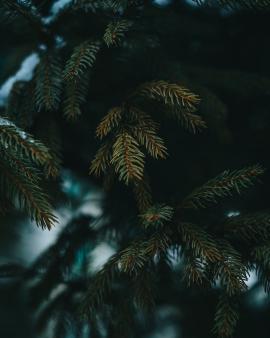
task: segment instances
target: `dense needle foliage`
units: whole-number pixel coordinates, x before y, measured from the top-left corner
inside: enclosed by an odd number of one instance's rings
[[[36,336],[53,337],[148,337],[155,328],[160,309],[165,306],[172,306],[179,317],[180,337],[232,337],[240,319],[251,270],[256,271],[259,285],[270,291],[270,220],[269,205],[255,192],[263,190],[260,182],[267,182],[265,155],[244,154],[261,142],[259,149],[267,149],[269,129],[260,126],[269,123],[269,118],[258,122],[256,115],[262,118],[269,109],[270,69],[259,68],[270,55],[263,56],[263,47],[266,42],[264,25],[269,20],[270,0],[194,0],[192,6],[184,1],[176,1],[166,8],[160,7],[151,1],[129,0],[72,0],[55,14],[51,14],[51,1],[3,0],[0,5],[1,30],[10,29],[13,45],[23,39],[24,49],[18,60],[11,59],[10,72],[19,66],[23,56],[35,52],[38,59],[32,78],[15,82],[1,109],[0,126],[0,208],[3,223],[7,214],[20,210],[27,213],[36,224],[47,231],[59,223],[54,210],[63,200],[60,191],[63,167],[86,176],[105,192],[102,217],[95,219],[81,214],[73,217],[55,242],[30,268],[25,270],[20,280],[26,289],[35,324]],[[96,273],[91,268],[90,253],[105,241],[115,252]],[[250,65],[239,50],[243,47],[258,58]],[[193,322],[203,322],[200,328],[189,323],[185,316],[195,305]],[[227,217],[226,210],[234,204],[242,211],[233,217]],[[196,299],[208,299],[198,311]],[[258,129],[249,136],[248,130],[258,125]],[[254,119],[250,119],[251,109],[256,110]],[[84,261],[78,263],[78,255],[84,255]]]

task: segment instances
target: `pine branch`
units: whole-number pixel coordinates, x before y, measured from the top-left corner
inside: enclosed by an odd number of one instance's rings
[[[220,261],[222,256],[214,238],[202,228],[194,224],[188,223],[180,223],[178,227],[178,231],[180,232],[185,248],[184,250],[188,249],[187,250],[192,252],[194,257],[198,257],[206,260],[210,262],[216,262]]]
[[[142,180],[136,181],[134,183],[133,190],[138,209],[140,212],[144,212],[153,204],[152,193],[148,178],[145,173],[144,176]]]
[[[132,97],[137,95],[160,101],[169,106],[171,110],[173,115],[181,123],[183,127],[192,132],[195,133],[206,127],[205,123],[199,115],[193,114],[197,110],[197,106],[200,101],[199,97],[191,92],[187,89],[177,84],[170,83],[165,81],[154,81],[143,84],[130,96]]]
[[[174,114],[177,119],[181,123],[182,127],[191,132],[195,134],[197,132],[199,132],[207,127],[206,124],[202,118],[198,115],[191,112],[187,110],[179,109],[174,109]]]
[[[139,216],[141,218],[142,224],[145,228],[152,227],[160,227],[164,226],[167,222],[171,221],[174,213],[174,209],[171,207],[167,205],[163,204],[158,204],[153,206],[148,209],[144,213]]]
[[[111,1],[109,0],[110,5],[114,12],[124,11],[129,5],[129,4],[133,2],[132,1],[126,0],[111,0]]]
[[[125,36],[126,32],[129,30],[133,23],[130,21],[124,19],[116,21],[112,22],[111,21],[108,25],[106,29],[103,37],[104,41],[108,47],[119,45],[122,41],[122,40]]]
[[[255,247],[251,253],[251,257],[255,262],[256,272],[258,276],[259,280],[264,286],[265,292],[269,293],[270,291],[270,247],[269,242],[266,242],[266,243],[259,246]]]
[[[39,180],[36,175],[33,167],[30,167],[29,163],[24,163],[22,159],[18,160],[15,156],[11,157],[11,152],[2,151],[2,155],[0,161],[0,177],[1,187],[8,199],[12,202],[18,202],[20,208],[26,211],[29,215],[37,224],[39,226],[50,229],[57,220],[52,212],[52,208],[48,201],[48,197],[42,190],[39,185]]]
[[[216,278],[220,280],[221,285],[228,295],[231,296],[235,295],[247,290],[246,282],[248,277],[248,267],[242,262],[242,258],[240,253],[234,249],[230,243],[224,240],[220,242],[219,248],[222,255],[222,259],[216,267]]]
[[[86,296],[81,308],[81,313],[91,318],[96,314],[98,308],[105,303],[105,299],[113,286],[115,279],[120,273],[124,273],[128,275],[133,279],[141,275],[140,274],[154,258],[154,257],[158,258],[160,254],[165,253],[168,249],[171,243],[170,239],[165,231],[155,233],[148,239],[143,238],[135,240],[124,249],[113,255],[98,273],[94,277],[87,292]]]
[[[115,171],[119,176],[120,180],[123,180],[127,185],[131,181],[138,180],[142,180],[144,171],[144,154],[139,150],[139,145],[135,139],[131,135],[124,131],[118,135],[114,144],[113,145],[113,151],[111,163],[115,166]]]
[[[262,245],[255,247],[255,248],[252,252],[252,257],[258,262],[266,269],[269,269],[270,267],[270,247],[268,243]]]
[[[27,181],[28,179],[30,184],[31,183],[35,185],[39,185],[41,180],[40,175],[38,171],[29,160],[30,159],[25,158],[25,156],[16,152],[16,150],[9,149],[9,150],[6,154],[10,161],[11,161],[16,164],[16,168],[22,175],[26,177]]]
[[[40,142],[35,140],[29,135],[20,129],[14,124],[5,118],[0,118],[0,142],[2,151],[1,174],[2,185],[5,189],[8,198],[12,203],[18,200],[20,208],[25,209],[34,221],[42,227],[50,228],[56,220],[52,213],[52,208],[48,202],[48,198],[40,188],[40,179],[36,171],[31,162],[45,166],[53,159],[47,148]]]
[[[218,7],[224,7],[230,9],[251,9],[262,10],[266,10],[270,8],[270,1],[268,0],[191,0],[201,6]]]
[[[258,176],[262,175],[264,173],[264,169],[260,165],[255,165],[240,170],[236,170],[232,171],[227,170],[213,179],[209,180],[206,184],[201,187],[196,189],[188,196],[184,200],[181,206],[183,208],[189,208],[194,209],[205,208],[212,204],[218,203],[218,199],[226,197],[231,196],[234,191],[240,194],[241,190],[250,187],[258,180]]]
[[[115,279],[119,272],[118,267],[117,269],[117,264],[119,257],[116,253],[109,260],[97,274],[96,274],[91,282],[90,286],[87,291],[85,298],[81,306],[80,311],[81,313],[91,319],[94,318],[97,310],[104,302],[106,296],[112,288],[114,279]]]
[[[167,149],[162,138],[161,138],[156,134],[155,130],[148,128],[145,126],[136,126],[132,128],[131,129],[134,137],[143,147],[144,145],[146,149],[153,158],[158,159],[164,159],[166,158],[168,154]]]
[[[132,126],[135,126],[148,128],[157,132],[160,126],[159,125],[156,121],[154,121],[150,115],[144,111],[135,106],[125,103],[128,114],[129,122]]]
[[[167,150],[162,139],[157,134],[158,129],[159,125],[151,118],[151,116],[134,106],[128,106],[127,110],[130,122],[130,126],[129,127],[130,131],[139,143],[146,148],[150,155],[156,159],[164,159],[168,156]]]
[[[223,338],[232,337],[237,323],[239,318],[238,309],[238,307],[235,299],[230,297],[229,298],[227,294],[222,294],[219,298],[215,315],[213,332],[217,335],[217,337]]]
[[[1,5],[1,9],[8,11],[13,12],[13,15],[17,15],[21,14],[27,15],[26,13],[31,10],[31,1],[29,0],[3,0]]]
[[[139,94],[140,90],[133,93],[121,107],[115,107],[110,110],[97,127],[96,134],[98,138],[102,139],[114,130],[114,134],[117,134],[113,147],[113,153],[111,162],[115,167],[116,173],[120,174],[120,180],[124,180],[127,185],[131,178],[135,181],[141,181],[144,169],[144,159],[145,155],[139,150],[139,145],[144,146],[151,156],[157,159],[163,159],[167,157],[167,150],[162,139],[157,135],[158,125],[149,115],[133,105],[131,105],[129,101],[134,95]],[[104,149],[102,149],[92,164],[91,172],[95,172],[98,174],[104,169],[98,169],[102,157],[106,163],[106,157],[103,157],[104,153]],[[172,90],[173,94],[169,94],[172,100],[179,100],[178,94],[173,86]],[[190,122],[191,127],[195,130],[195,122]],[[160,80],[159,84],[164,82]]]
[[[108,135],[114,128],[118,127],[121,121],[123,114],[123,112],[122,107],[115,107],[111,109],[110,109],[106,116],[102,119],[96,130],[96,136],[100,139],[102,139]]]
[[[65,89],[64,110],[64,115],[68,120],[73,121],[77,119],[81,114],[81,106],[86,102],[86,98],[88,90],[89,77],[89,73],[85,72],[87,73],[82,74],[80,79],[78,80],[67,81]]]
[[[199,97],[184,87],[177,84],[171,83],[164,81],[152,81],[154,82],[149,82],[142,85],[134,92],[134,95],[139,95],[163,102],[164,103],[171,106],[177,106],[182,109],[184,109],[190,112],[193,112],[197,110],[197,106],[200,101]]]
[[[41,38],[47,37],[48,33],[42,26],[41,17],[37,11],[36,7],[33,6],[32,1],[28,0],[2,0],[0,6],[0,10],[2,15],[8,19],[14,20],[18,17],[22,17],[33,29],[33,31],[38,33]]]
[[[228,220],[224,225],[224,230],[225,228],[226,233],[235,238],[250,242],[250,241],[259,242],[269,239],[270,235],[270,215],[267,213],[263,213],[257,212],[259,213],[250,214],[242,216],[233,217]]]
[[[96,41],[85,41],[75,48],[71,56],[66,65],[64,72],[64,79],[70,81],[74,81],[79,78],[83,75],[85,71],[92,67],[96,59],[96,56],[100,48],[100,43]]]
[[[61,64],[60,60],[57,55],[46,53],[42,57],[38,66],[37,67],[35,79],[36,81],[35,97],[36,105],[39,111],[44,109],[49,111],[56,110],[59,106],[61,98],[62,84],[62,73]]]
[[[121,251],[119,261],[120,270],[124,272],[135,276],[139,274],[140,270],[144,267],[148,259],[148,255],[146,253],[146,245],[147,244],[142,241],[135,241],[125,249]]]
[[[62,160],[62,156],[61,151],[62,149],[61,134],[56,122],[52,117],[49,122],[46,130],[45,130],[42,121],[41,124],[42,124],[38,131],[38,135],[41,137],[43,142],[49,147],[50,151],[51,158],[48,160],[44,166],[44,173],[47,178],[56,178],[60,175]]]
[[[122,272],[135,276],[139,274],[141,270],[145,268],[147,263],[151,262],[154,258],[159,259],[160,255],[166,252],[171,244],[171,240],[166,231],[157,231],[148,239],[143,239],[135,240],[128,246],[119,253],[119,267]]]
[[[139,3],[140,5],[140,1],[136,0],[73,0],[72,3],[72,7],[75,9],[81,9],[87,12],[89,11],[96,12],[99,10],[111,14],[112,11],[113,13],[114,14],[118,13],[122,13],[129,7],[134,6],[138,6]]]
[[[155,232],[146,243],[146,253],[152,256],[152,258],[156,256],[160,256],[162,254],[166,253],[166,252],[172,243],[172,239],[170,238],[170,234],[166,229],[162,230],[160,230]]]
[[[34,139],[28,134],[19,128],[13,123],[6,119],[0,117],[0,143],[8,152],[11,148],[21,154],[23,154],[28,157],[34,162],[38,164],[44,165],[51,160],[51,155],[46,147],[40,142]]]
[[[90,11],[95,12],[99,6],[99,3],[101,3],[101,0],[72,0],[72,8],[77,9],[82,9],[87,12],[88,11]]]
[[[111,152],[112,148],[111,144],[107,143],[106,143],[102,145],[97,152],[95,158],[92,160],[90,168],[90,174],[94,174],[95,176],[99,176],[103,173],[105,173],[108,168],[110,164],[111,158]]]
[[[205,273],[205,264],[202,259],[194,257],[192,251],[191,253],[188,249],[185,255],[185,259],[183,275],[183,280],[187,282],[188,287],[190,287],[194,285],[201,286],[207,283],[208,282]]]

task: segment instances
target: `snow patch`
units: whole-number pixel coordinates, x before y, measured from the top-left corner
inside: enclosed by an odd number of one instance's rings
[[[61,10],[71,2],[71,0],[57,0],[52,6],[50,11],[50,15],[47,17],[42,19],[45,24],[50,24],[55,18]]]
[[[14,83],[18,81],[29,81],[32,79],[35,67],[39,62],[39,57],[37,53],[32,53],[24,59],[18,71],[13,75],[7,79],[1,87],[0,90],[0,106],[4,105]]]

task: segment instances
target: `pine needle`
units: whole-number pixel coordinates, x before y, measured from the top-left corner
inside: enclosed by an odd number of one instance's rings
[[[214,321],[214,325],[213,332],[220,338],[225,338],[232,337],[238,320],[239,318],[238,310],[238,306],[237,302],[235,298],[228,297],[226,294],[222,294],[219,298],[219,299],[216,310]]]
[[[64,70],[64,79],[70,81],[74,80],[81,77],[83,73],[93,66],[96,59],[96,56],[100,48],[100,42],[90,41],[85,41],[74,49],[73,53],[68,61]]]
[[[95,157],[91,163],[89,174],[94,174],[95,176],[99,176],[103,173],[105,173],[110,164],[111,157],[111,153],[112,147],[109,143],[105,143],[100,147],[95,156]]]
[[[115,46],[119,45],[122,41],[122,40],[125,36],[126,32],[129,30],[133,23],[130,21],[124,19],[115,21],[109,23],[106,29],[103,37],[104,41],[108,47]]]
[[[178,106],[188,111],[193,112],[198,108],[196,108],[200,100],[198,96],[187,89],[177,84],[171,83],[164,81],[155,81],[149,82],[144,84],[139,87],[135,93],[138,95],[141,95],[164,102],[166,104],[173,106]]]
[[[122,107],[115,107],[111,109],[110,109],[106,116],[102,119],[96,130],[96,136],[100,139],[102,139],[108,135],[114,128],[118,127],[121,121],[123,114],[123,112]]]
[[[55,110],[59,107],[61,98],[62,86],[62,71],[60,58],[54,54],[45,53],[42,57],[36,71],[35,79],[36,83],[35,96],[36,105],[39,111],[43,110],[49,110],[47,111]]]
[[[242,190],[252,186],[258,180],[258,176],[262,175],[264,173],[264,169],[260,165],[255,165],[240,170],[236,170],[232,171],[227,170],[213,179],[209,180],[206,184],[201,187],[196,189],[188,196],[184,200],[182,204],[182,208],[189,208],[194,209],[205,208],[212,204],[217,203],[219,199],[229,196],[234,192],[240,193]]]
[[[113,145],[113,151],[111,163],[114,165],[115,171],[119,175],[119,179],[124,181],[127,185],[131,180],[142,180],[144,171],[144,159],[145,155],[139,150],[139,145],[135,139],[131,135],[126,132],[122,132],[116,137],[116,141]]]

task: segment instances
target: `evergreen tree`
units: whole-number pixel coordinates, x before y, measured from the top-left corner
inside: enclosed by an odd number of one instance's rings
[[[270,290],[270,217],[268,201],[267,177],[264,167],[268,167],[270,70],[268,58],[270,51],[268,46],[270,0],[215,0],[171,1],[168,6],[159,5],[159,1],[121,0],[71,0],[58,10],[55,2],[32,0],[3,0],[0,5],[2,46],[7,52],[1,76],[3,81],[17,69],[25,56],[35,52],[37,64],[31,77],[14,83],[7,98],[3,99],[0,121],[0,144],[2,155],[0,159],[1,221],[5,224],[10,214],[23,218],[23,211],[46,232],[61,223],[55,210],[69,199],[61,189],[64,171],[68,169],[92,182],[104,192],[102,215],[98,218],[75,212],[55,243],[27,269],[3,266],[1,272],[19,276],[18,282],[26,291],[29,309],[35,324],[34,337],[151,337],[159,327],[162,310],[170,312],[170,325],[176,328],[176,337],[227,337],[240,336],[255,337],[254,333],[247,330],[248,324],[241,322],[247,312],[246,300],[251,291],[248,282],[251,271],[256,271],[259,285],[263,285],[267,294]],[[95,272],[91,255],[101,243],[107,243],[115,253]],[[232,207],[242,211],[233,215],[228,212]],[[5,37],[8,29],[11,37]]]

